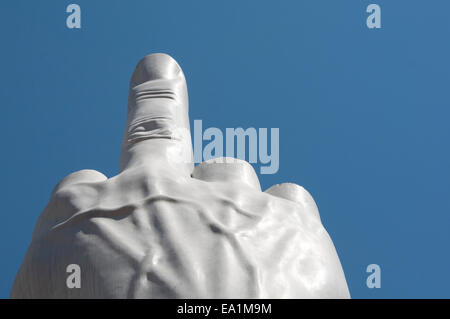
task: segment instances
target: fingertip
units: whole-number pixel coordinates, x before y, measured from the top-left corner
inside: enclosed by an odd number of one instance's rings
[[[183,74],[181,68],[174,58],[167,54],[163,53],[154,53],[146,56],[139,61],[134,71],[130,81],[130,87],[134,87],[145,82],[155,80],[169,80],[177,77]]]

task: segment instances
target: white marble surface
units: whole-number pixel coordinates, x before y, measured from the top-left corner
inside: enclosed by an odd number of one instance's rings
[[[194,169],[189,129],[187,87],[182,70],[172,58],[164,54],[154,54],[146,57],[139,63],[131,79],[128,112],[120,162],[120,174],[109,179],[96,170],[83,170],[69,175],[56,186],[36,225],[30,245],[11,291],[11,298],[349,298],[349,293],[344,274],[333,243],[321,222],[316,204],[310,194],[300,186],[288,183],[274,186],[262,193],[258,179],[250,164],[240,160],[226,161],[214,160],[200,164]],[[66,284],[67,275],[66,268],[68,264],[78,264],[81,270],[81,288],[69,289]]]

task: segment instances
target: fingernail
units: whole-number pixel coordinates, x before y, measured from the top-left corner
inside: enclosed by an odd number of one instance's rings
[[[130,87],[134,87],[145,82],[155,80],[173,79],[179,75],[181,71],[181,69],[177,62],[170,56],[166,54],[162,53],[157,53],[148,55],[141,60],[136,67],[130,82]]]

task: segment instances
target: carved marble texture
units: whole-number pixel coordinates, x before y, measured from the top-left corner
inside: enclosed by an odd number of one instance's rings
[[[53,190],[48,204],[37,221],[30,245],[14,283],[11,293],[11,298],[350,298],[342,267],[332,241],[322,224],[316,204],[311,196],[303,187],[289,183],[276,185],[263,192],[252,166],[245,161],[215,159],[200,164],[194,168],[188,114],[188,97],[185,76],[176,61],[166,54],[152,54],[142,59],[137,66],[130,82],[128,112],[120,162],[120,174],[110,178],[95,170],[84,170],[73,173],[62,180]],[[78,264],[81,270],[81,287],[71,289],[66,286],[67,273],[66,269],[69,264]]]

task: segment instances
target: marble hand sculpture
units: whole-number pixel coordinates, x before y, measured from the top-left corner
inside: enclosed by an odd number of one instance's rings
[[[188,114],[188,95],[184,74],[174,59],[164,54],[152,54],[141,60],[134,71],[130,84],[127,119],[122,148],[119,175],[109,178],[96,170],[84,170],[73,173],[62,180],[53,191],[48,204],[37,221],[30,245],[14,283],[11,293],[11,298],[350,298],[342,267],[332,241],[323,226],[314,200],[303,187],[289,183],[276,185],[263,192],[252,166],[245,161],[228,159],[216,159],[204,162],[194,168]],[[80,270],[80,288],[67,287],[68,265],[78,265]]]

